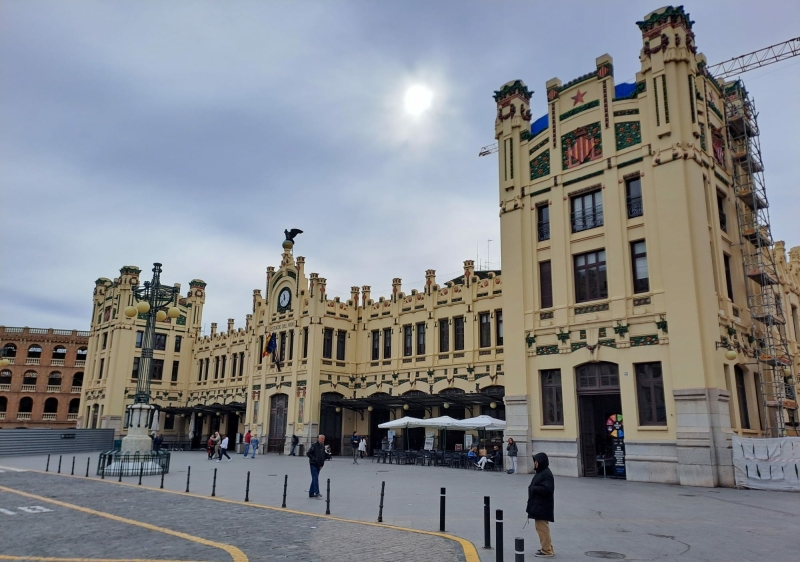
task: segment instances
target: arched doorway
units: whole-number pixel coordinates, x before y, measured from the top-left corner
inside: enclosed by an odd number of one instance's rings
[[[330,392],[321,394],[320,413],[320,420],[319,433],[326,436],[325,444],[330,445],[332,454],[337,455],[341,455],[342,427],[342,415],[341,408],[331,402],[345,398],[340,393]]]
[[[379,425],[390,421],[391,414],[389,409],[385,407],[373,406],[373,410],[369,412],[369,435],[367,436],[369,440],[367,448],[368,454],[372,454],[372,450],[381,449],[381,441],[387,434],[387,430],[380,429]],[[387,393],[381,392],[371,394],[368,398],[378,399],[391,396]]]
[[[606,362],[596,362],[577,366],[575,370],[578,399],[580,433],[579,444],[583,475],[588,477],[601,475],[625,478],[624,451],[624,428],[609,431],[608,424],[613,417],[615,422],[623,422],[618,366],[614,363]]]
[[[458,420],[466,418],[466,410],[463,404],[456,401],[458,397],[466,393],[462,389],[454,388],[447,388],[439,392],[443,400],[443,404],[440,410],[440,415],[448,416]],[[439,443],[444,443],[444,450],[455,450],[457,444],[463,447],[465,431],[452,430],[440,430],[439,439]],[[455,400],[447,400],[450,396]]]
[[[269,423],[268,436],[268,452],[283,452],[285,443],[286,430],[288,406],[288,394],[275,394],[270,399]]]

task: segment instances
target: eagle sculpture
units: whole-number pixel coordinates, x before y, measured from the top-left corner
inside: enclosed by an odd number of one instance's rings
[[[293,229],[284,231],[286,238],[286,240],[293,242],[296,235],[303,233],[303,231],[299,229],[293,228]]]

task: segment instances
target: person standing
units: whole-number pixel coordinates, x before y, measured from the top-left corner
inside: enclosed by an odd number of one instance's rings
[[[214,434],[212,438],[214,454],[212,457],[212,459],[215,454],[219,460],[220,450],[220,445],[221,439],[219,433],[220,432],[214,432]]]
[[[542,557],[551,558],[555,556],[549,528],[549,522],[554,522],[554,478],[549,466],[549,459],[545,453],[538,453],[533,457],[534,461],[535,474],[528,488],[528,500],[526,510],[528,517],[535,520],[535,528],[540,540],[541,549],[536,552],[535,557]]]
[[[160,433],[154,438],[153,443],[153,450],[158,451],[159,451],[163,442],[163,435]]]
[[[291,440],[291,448],[289,456],[296,456],[296,448],[299,442],[299,437],[293,434]]]
[[[246,458],[248,454],[251,442],[252,437],[251,436],[251,432],[252,431],[248,430],[245,435],[243,440],[244,442],[244,452],[243,456]]]
[[[363,459],[366,455],[366,447],[367,439],[365,438],[361,438],[358,446],[359,456]]]
[[[257,451],[259,443],[259,439],[257,433],[256,435],[255,433],[251,435],[251,439],[250,444],[252,450],[252,454],[251,458],[254,459],[256,456]]]
[[[358,448],[360,443],[360,439],[356,431],[354,431],[350,439],[350,442],[353,454],[353,464],[358,464],[357,460],[358,458]]]
[[[229,442],[229,438],[227,436],[222,439],[220,445],[220,449],[219,456],[217,462],[221,461],[223,454],[226,458],[229,463],[231,459],[227,452]]]
[[[315,498],[322,499],[319,489],[319,473],[322,469],[325,462],[329,457],[325,448],[325,435],[319,435],[317,441],[310,447],[306,454],[309,459],[310,470],[312,479],[310,487],[308,491],[310,498]]]
[[[508,455],[511,465],[511,469],[507,470],[507,474],[514,474],[517,469],[517,460],[518,448],[516,444],[512,438],[508,438],[507,451]]]
[[[214,443],[213,436],[214,435],[210,436],[207,442],[207,446],[208,460],[212,460],[213,459],[214,451]]]

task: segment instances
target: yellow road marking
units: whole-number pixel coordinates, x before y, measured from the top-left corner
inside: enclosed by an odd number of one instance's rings
[[[184,533],[160,527],[146,523],[95,510],[49,498],[44,497],[8,488],[4,486],[0,486],[0,491],[4,492],[11,493],[30,498],[93,515],[102,517],[116,521],[177,537],[193,542],[223,550],[232,556],[233,562],[249,562],[247,556],[239,549],[231,545],[215,542],[201,537],[197,537]]]
[[[443,538],[457,542],[462,548],[465,558],[465,562],[480,562],[480,558],[475,547],[472,542],[454,535],[433,531],[428,531],[409,528],[380,523],[348,519],[333,516],[263,505],[250,502],[245,502],[216,497],[202,496],[197,494],[157,488],[153,488],[110,480],[90,478],[91,481],[124,486],[140,489],[191,497],[249,507],[326,519],[336,521],[397,530]],[[28,472],[86,480],[86,477],[61,474],[55,474],[38,470],[29,470]]]

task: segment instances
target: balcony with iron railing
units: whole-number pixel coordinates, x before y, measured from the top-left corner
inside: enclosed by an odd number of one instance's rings
[[[603,209],[601,205],[598,205],[593,208],[576,211],[571,214],[572,232],[575,233],[602,226],[603,226]]]
[[[29,412],[19,412],[16,419],[21,421],[30,420],[31,418],[31,413]]]
[[[545,241],[550,239],[550,225],[549,220],[545,222],[539,222],[537,228],[537,237],[538,241]]]
[[[641,196],[637,196],[633,197],[627,197],[627,208],[628,218],[634,218],[638,217],[643,216],[643,205]]]

